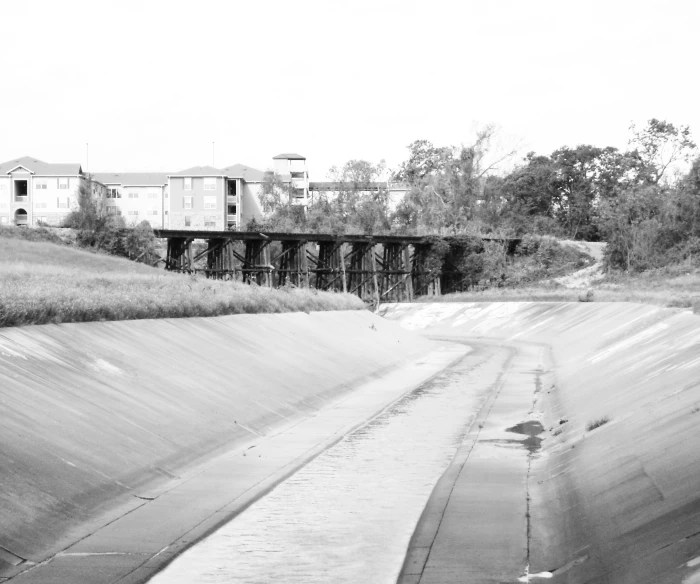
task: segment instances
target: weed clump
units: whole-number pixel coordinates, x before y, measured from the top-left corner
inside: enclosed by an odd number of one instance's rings
[[[610,421],[610,418],[607,416],[603,416],[603,417],[590,421],[586,425],[586,431],[591,431],[599,427],[604,425]]]

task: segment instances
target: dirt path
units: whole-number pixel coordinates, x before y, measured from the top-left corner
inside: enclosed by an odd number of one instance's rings
[[[554,281],[568,288],[588,288],[596,280],[602,277],[603,273],[603,258],[606,242],[563,241],[562,243],[579,249],[592,256],[596,260],[594,264],[583,269],[563,277],[557,278]]]

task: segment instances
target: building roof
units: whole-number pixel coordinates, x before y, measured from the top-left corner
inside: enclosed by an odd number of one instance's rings
[[[225,175],[231,178],[240,178],[247,182],[262,182],[264,178],[265,172],[242,164],[234,164],[221,170]]]
[[[168,174],[167,176],[201,177],[218,177],[225,176],[226,173],[221,169],[215,168],[211,166],[196,166],[191,168]]]
[[[105,185],[140,186],[163,186],[167,184],[167,173],[148,173],[94,173],[92,176],[93,179]]]
[[[306,160],[306,158],[302,155],[294,153],[283,153],[273,157],[273,160],[278,159],[304,160]]]
[[[0,163],[0,174],[7,174],[18,167],[24,167],[33,174],[37,176],[76,176],[82,174],[82,169],[80,163],[47,163],[30,156],[25,156],[20,158],[2,163]]]

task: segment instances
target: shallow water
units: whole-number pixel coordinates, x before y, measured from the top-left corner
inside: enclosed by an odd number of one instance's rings
[[[477,409],[477,399],[458,369],[437,378],[427,386],[418,389],[311,462],[216,532],[183,554],[151,580],[151,584],[202,583],[343,583],[371,582],[375,584],[394,583],[401,568],[411,535],[435,484],[450,462]]]

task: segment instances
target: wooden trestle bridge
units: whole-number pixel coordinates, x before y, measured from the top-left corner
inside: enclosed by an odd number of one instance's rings
[[[164,262],[167,270],[185,273],[204,273],[208,278],[237,280],[269,287],[293,286],[345,292],[357,295],[369,303],[412,301],[415,296],[440,294],[464,290],[476,285],[474,270],[465,269],[464,257],[482,252],[486,241],[500,242],[504,254],[512,255],[520,240],[512,239],[383,235],[345,235],[221,231],[154,230],[155,237],[167,240],[167,253]]]

